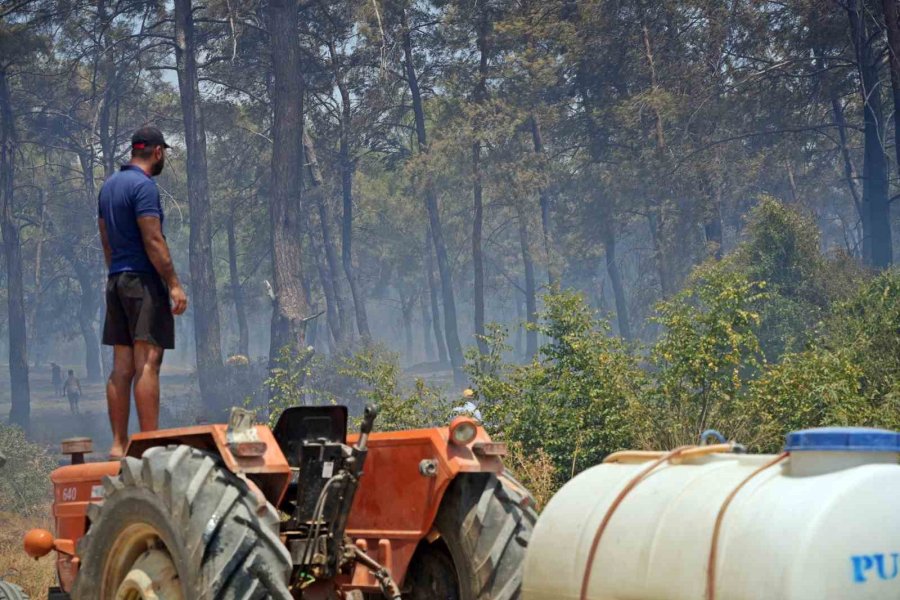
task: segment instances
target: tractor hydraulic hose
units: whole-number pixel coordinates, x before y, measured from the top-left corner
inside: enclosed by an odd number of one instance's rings
[[[402,600],[402,595],[398,586],[392,577],[388,569],[376,561],[358,547],[354,546],[355,558],[358,562],[366,566],[379,583],[384,597],[390,600]]]
[[[321,530],[321,523],[329,488],[335,483],[344,477],[344,473],[340,473],[326,482],[321,491],[313,512],[313,517],[307,533],[307,540],[301,560],[301,564],[305,566],[309,565],[315,554],[314,546]]]

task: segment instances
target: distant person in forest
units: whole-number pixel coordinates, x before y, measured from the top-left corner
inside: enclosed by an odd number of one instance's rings
[[[68,376],[63,386],[63,390],[68,400],[72,414],[74,415],[79,413],[79,408],[78,404],[82,393],[81,385],[79,380],[75,375],[73,370],[68,370]]]
[[[54,390],[54,394],[57,398],[63,395],[62,388],[62,384],[63,384],[61,367],[57,364],[55,362],[51,362],[51,366],[52,382]]]
[[[126,447],[132,385],[141,432],[158,429],[159,405],[159,374],[165,349],[174,349],[174,316],[184,313],[187,307],[187,296],[179,281],[163,231],[164,217],[158,188],[153,178],[164,169],[167,145],[161,132],[153,127],[144,127],[135,132],[131,141],[131,160],[103,184],[99,196],[98,226],[109,274],[106,291],[107,308],[102,343],[114,346],[114,365],[107,384],[107,400],[113,439],[109,454],[111,459],[121,458]]]

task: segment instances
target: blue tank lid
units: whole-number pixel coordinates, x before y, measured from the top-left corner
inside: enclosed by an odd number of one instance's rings
[[[793,452],[804,451],[884,452],[900,452],[900,433],[888,430],[862,427],[824,427],[791,432],[786,437],[785,450]]]

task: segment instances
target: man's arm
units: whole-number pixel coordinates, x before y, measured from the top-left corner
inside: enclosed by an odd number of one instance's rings
[[[111,259],[112,251],[109,243],[105,220],[102,218],[98,218],[98,225],[100,237],[107,269],[109,269],[111,265]]]
[[[184,313],[187,307],[187,298],[176,273],[166,241],[162,233],[160,219],[155,216],[143,216],[137,218],[137,223],[141,233],[144,247],[151,262],[163,280],[168,286],[172,303],[172,312],[177,315]]]

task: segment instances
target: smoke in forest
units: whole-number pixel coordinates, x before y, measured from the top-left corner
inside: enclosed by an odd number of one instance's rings
[[[341,358],[375,346],[390,352],[409,378],[421,374],[452,390],[472,381],[466,352],[488,354],[492,323],[507,329],[502,356],[511,364],[529,363],[553,337],[538,324],[546,293],[572,289],[625,343],[653,345],[665,331],[658,307],[692,285],[699,267],[733,259],[748,238],[749,213],[771,200],[812,224],[816,253],[875,272],[891,268],[900,139],[900,60],[900,32],[889,2],[820,3],[792,0],[775,5],[752,2],[471,1],[345,0],[312,3],[92,1],[27,0],[0,10],[0,225],[3,243],[0,359],[10,368],[0,407],[22,426],[46,399],[50,362],[74,369],[83,381],[99,385],[110,369],[110,351],[101,345],[106,274],[97,224],[97,196],[104,181],[131,159],[131,133],[149,123],[161,129],[172,146],[159,178],[166,239],[191,304],[176,321],[176,348],[165,357],[164,376],[183,394],[214,405],[226,370],[237,355],[259,368],[254,394],[284,348]],[[782,256],[761,254],[749,262],[777,266],[765,273],[790,273]]]

